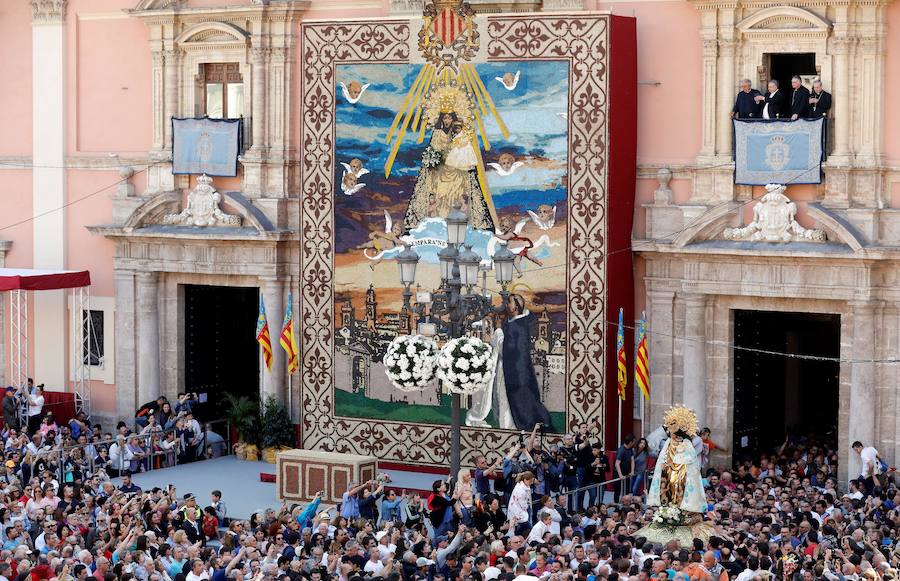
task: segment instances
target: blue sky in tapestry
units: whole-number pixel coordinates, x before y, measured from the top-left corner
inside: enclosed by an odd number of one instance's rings
[[[391,149],[384,141],[397,111],[401,108],[420,69],[419,65],[378,64],[338,65],[336,75],[336,147],[335,190],[336,253],[347,252],[366,240],[370,230],[369,220],[384,225],[383,211],[388,210],[397,220],[403,215],[421,165],[421,156],[432,134],[429,127],[423,143],[417,143],[417,136],[407,133],[389,177],[385,178],[384,167]],[[485,125],[492,148],[483,152],[489,186],[498,215],[511,214],[522,217],[542,204],[556,206],[557,223],[565,223],[566,202],[568,62],[563,61],[480,63],[476,69],[509,131],[509,139],[504,139],[493,116],[485,118]],[[354,159],[360,160],[368,173],[360,174],[354,189],[341,186],[346,171],[342,163],[348,164]],[[504,153],[523,163],[512,172],[504,172],[496,165]],[[519,77],[512,91],[497,78],[518,73]],[[341,89],[357,82],[356,88],[366,88],[355,98]]]

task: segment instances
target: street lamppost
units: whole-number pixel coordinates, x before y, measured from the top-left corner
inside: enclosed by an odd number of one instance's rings
[[[489,293],[483,289],[481,293],[473,291],[478,281],[482,257],[464,243],[468,224],[468,216],[455,206],[446,218],[448,238],[446,247],[438,252],[441,282],[439,287],[427,295],[427,300],[412,305],[412,286],[415,282],[419,255],[410,247],[406,247],[397,257],[403,291],[404,311],[415,313],[417,320],[425,314],[425,303],[430,304],[427,319],[436,321],[448,339],[463,337],[477,329],[477,324],[487,316],[505,308],[508,295],[508,287],[512,280],[515,255],[502,243],[492,257],[496,280],[500,287],[501,304],[495,307]],[[461,464],[461,395],[451,392],[451,475],[455,476],[459,471]]]

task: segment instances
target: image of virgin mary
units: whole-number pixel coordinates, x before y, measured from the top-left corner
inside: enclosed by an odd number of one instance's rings
[[[472,145],[471,136],[456,112],[440,112],[435,123],[430,142],[405,215],[404,227],[407,232],[417,227],[421,221],[427,218],[445,218],[456,205],[469,215],[469,223],[474,229],[494,231],[494,225],[485,195],[478,180],[478,161]]]

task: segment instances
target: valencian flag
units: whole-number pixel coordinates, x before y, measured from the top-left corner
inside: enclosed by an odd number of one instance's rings
[[[646,331],[646,316],[644,312],[640,321],[639,328],[639,338],[636,356],[634,376],[637,383],[645,399],[649,401],[650,393],[649,358]]]
[[[263,350],[265,364],[267,369],[271,370],[273,354],[269,329],[264,306],[263,298],[260,294],[259,305],[259,313],[256,334],[256,338]]]
[[[289,374],[294,374],[299,367],[298,348],[293,326],[292,293],[289,293],[287,306],[285,312],[280,338],[280,344],[287,354],[288,362],[287,362]]]
[[[442,42],[446,46],[451,45],[456,38],[462,33],[466,24],[465,19],[459,16],[456,10],[452,7],[444,7],[434,18],[432,28],[435,34]]]
[[[620,399],[625,401],[626,395],[625,389],[627,385],[627,377],[626,358],[624,346],[624,323],[623,319],[624,315],[622,307],[620,308],[619,315],[617,337],[617,350],[618,384],[618,394]]]

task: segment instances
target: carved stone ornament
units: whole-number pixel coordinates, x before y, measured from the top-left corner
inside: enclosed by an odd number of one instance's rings
[[[67,4],[68,0],[31,0],[31,4],[33,12],[33,22],[38,23],[61,23],[65,21]]]
[[[797,206],[784,194],[786,186],[779,184],[767,184],[766,188],[767,192],[754,207],[754,220],[744,228],[725,228],[724,237],[730,240],[744,240],[781,243],[801,241],[824,242],[826,238],[824,231],[817,229],[807,229],[798,224],[795,219],[797,212]]]
[[[232,227],[241,227],[241,217],[239,216],[225,214],[220,208],[221,196],[212,186],[212,178],[204,174],[197,178],[197,185],[188,195],[187,207],[177,214],[168,214],[163,217],[162,224],[171,225],[201,227],[213,227],[217,226]]]

